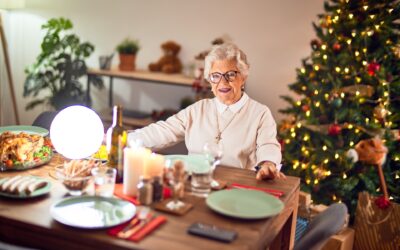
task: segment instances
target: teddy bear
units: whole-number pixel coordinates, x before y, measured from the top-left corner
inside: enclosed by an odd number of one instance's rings
[[[149,67],[148,67],[150,71],[157,72],[161,71],[161,72],[169,74],[176,73],[180,73],[182,69],[182,64],[180,60],[177,56],[181,48],[181,46],[175,42],[173,41],[167,41],[162,44],[161,47],[164,53],[164,54],[157,62],[151,63],[150,62]]]

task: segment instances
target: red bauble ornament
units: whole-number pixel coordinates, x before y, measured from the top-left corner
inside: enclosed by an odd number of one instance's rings
[[[302,109],[305,113],[306,112],[310,110],[310,106],[306,104],[305,103],[302,107]]]
[[[283,139],[278,139],[279,144],[280,142],[281,148],[281,152],[283,152],[285,147],[285,143]]]
[[[388,199],[383,196],[379,197],[375,200],[375,203],[379,208],[384,209],[388,208],[391,204],[389,199]]]
[[[379,71],[380,67],[380,64],[379,64],[375,62],[370,62],[372,63],[368,64],[367,70],[369,75],[371,76],[375,76],[376,72]]]
[[[333,49],[335,52],[339,52],[341,49],[341,45],[338,43],[334,43],[333,48]]]
[[[328,134],[332,136],[336,136],[340,134],[342,129],[341,126],[335,123],[331,125],[330,125],[328,129]]]

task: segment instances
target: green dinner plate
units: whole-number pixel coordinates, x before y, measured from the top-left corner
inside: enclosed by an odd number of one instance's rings
[[[44,195],[50,192],[51,188],[51,182],[47,180],[40,177],[34,176],[31,177],[41,180],[44,180],[48,183],[43,187],[41,188],[36,190],[30,194],[29,195],[24,193],[20,194],[12,194],[4,192],[0,192],[0,196],[11,198],[20,199],[27,199],[36,197]],[[11,177],[0,178],[0,185],[5,181]]]
[[[232,189],[230,190],[224,190],[211,193],[207,198],[206,203],[211,209],[219,213],[232,217],[244,219],[258,219],[270,217],[279,214],[285,205],[278,199],[273,196],[261,191],[241,189]]]
[[[33,126],[19,125],[15,125],[17,126],[10,126],[0,127],[0,134],[1,134],[7,131],[12,131],[10,132],[16,133],[25,132],[29,134],[38,134],[42,136],[47,136],[49,133],[50,132],[46,129],[41,127]]]
[[[136,207],[131,203],[120,199],[94,196],[81,196],[77,197],[72,197],[61,200],[52,205],[50,211],[51,216],[57,221],[65,225],[79,228],[94,229],[106,228],[121,224],[133,218],[136,212]]]
[[[202,172],[208,170],[210,167],[206,159],[203,155],[165,155],[165,159],[168,160],[176,161],[177,160],[181,160],[185,162],[185,169],[189,174],[194,171],[197,172]]]

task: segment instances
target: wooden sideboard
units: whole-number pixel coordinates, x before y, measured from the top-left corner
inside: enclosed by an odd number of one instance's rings
[[[89,101],[91,86],[91,82],[90,78],[96,76],[105,77],[109,77],[109,91],[108,104],[109,108],[105,110],[99,112],[99,114],[103,120],[103,122],[107,123],[112,121],[112,114],[111,109],[113,105],[113,82],[114,78],[120,79],[135,80],[146,82],[152,82],[150,83],[169,85],[187,87],[191,87],[195,79],[186,76],[182,74],[166,74],[158,72],[152,72],[144,70],[128,71],[121,71],[117,69],[104,70],[98,69],[88,69],[87,74],[88,78],[87,85],[87,90],[86,94]],[[140,117],[124,117],[124,124],[125,124],[134,128],[137,127],[142,127],[154,122],[150,117],[146,117],[140,116],[140,112],[136,112]]]

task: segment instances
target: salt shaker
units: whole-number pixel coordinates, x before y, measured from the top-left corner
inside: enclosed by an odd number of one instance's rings
[[[151,183],[149,178],[146,178],[142,176],[140,177],[140,181],[137,186],[138,192],[138,199],[141,205],[150,205],[153,201],[153,186]]]

